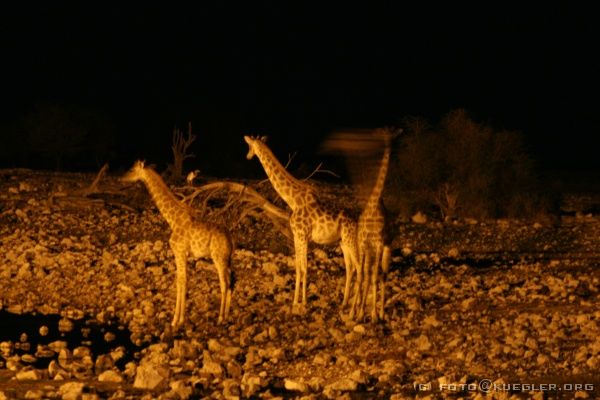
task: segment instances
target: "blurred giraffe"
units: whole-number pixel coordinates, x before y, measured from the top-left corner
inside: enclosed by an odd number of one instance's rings
[[[377,175],[376,180],[358,221],[357,243],[358,247],[358,256],[357,275],[355,295],[350,314],[351,320],[356,316],[358,320],[363,320],[364,308],[370,285],[372,290],[372,303],[371,318],[372,322],[385,318],[384,308],[385,304],[385,282],[391,259],[391,250],[385,241],[385,217],[381,199],[388,170],[391,152],[391,141],[401,132],[395,132],[388,128],[374,130],[373,135],[381,137],[384,142],[384,152]],[[377,310],[377,290],[379,285],[381,290],[381,301],[378,314]]]

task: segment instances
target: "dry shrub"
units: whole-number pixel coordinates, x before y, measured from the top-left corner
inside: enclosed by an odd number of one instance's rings
[[[405,127],[396,159],[390,171],[390,193],[394,210],[407,216],[419,210],[429,212],[435,210],[442,218],[465,217],[479,218],[502,217],[533,217],[546,207],[537,186],[532,162],[525,150],[519,134],[504,130],[498,131],[488,126],[473,121],[465,110],[455,110],[446,114],[438,124],[433,125],[421,118],[409,118],[405,120]]]

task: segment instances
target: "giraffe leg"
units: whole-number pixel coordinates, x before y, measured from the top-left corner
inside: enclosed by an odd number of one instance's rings
[[[231,264],[229,261],[228,267],[225,272],[226,282],[225,300],[224,315],[224,320],[227,320],[229,316],[231,303],[232,293],[234,281],[233,273],[231,269]]]
[[[372,271],[372,276],[371,280],[372,286],[372,303],[371,318],[372,322],[377,322],[378,318],[377,309],[377,292],[379,280],[379,275],[378,277],[380,266],[382,250],[381,252],[381,246],[377,246],[375,256],[373,260]]]
[[[186,287],[186,264],[187,262],[186,253],[172,247],[175,256],[176,270],[176,304],[173,319],[171,324],[174,328],[184,322],[185,318]]]
[[[343,299],[342,307],[348,306],[349,301],[351,284],[354,273],[357,269],[356,241],[356,228],[353,226],[349,226],[342,230],[341,245],[342,252],[343,252],[346,275]]]
[[[372,257],[369,246],[366,246],[364,253],[363,266],[362,273],[363,277],[361,286],[358,288],[361,290],[361,294],[360,303],[359,303],[357,320],[362,321],[364,314],[365,303],[367,302],[369,286],[370,286],[370,278],[372,274]]]
[[[382,268],[381,281],[381,297],[380,314],[380,318],[385,321],[385,299],[386,285],[387,275],[391,261],[391,250],[389,246],[384,246],[382,256],[381,264]]]
[[[303,296],[302,297],[302,304],[305,304],[306,298],[305,287],[306,283],[307,256],[308,244],[306,235],[302,234],[297,234],[294,236],[295,250],[296,281],[293,304],[293,308],[299,305],[300,286],[302,285]]]
[[[362,289],[364,273],[365,257],[364,252],[360,251],[360,254],[358,262],[356,265],[356,279],[354,292],[354,297],[353,302],[349,316],[352,321],[355,317],[359,312],[360,305],[362,301]]]
[[[217,244],[211,248],[211,257],[216,268],[218,274],[220,289],[220,306],[219,311],[218,324],[223,323],[227,318],[229,310],[231,295],[230,291],[231,287],[231,254],[230,247],[226,241],[217,241],[215,238],[213,242]]]
[[[227,291],[227,284],[225,276],[226,275],[222,265],[218,266],[218,272],[220,288],[221,295],[220,302],[220,307],[219,311],[218,324],[223,323],[224,319],[226,303]]]
[[[349,299],[349,295],[351,283],[355,270],[352,266],[349,251],[343,244],[342,246],[342,250],[344,258],[345,270],[345,283],[343,297],[342,307],[345,307],[348,303]]]

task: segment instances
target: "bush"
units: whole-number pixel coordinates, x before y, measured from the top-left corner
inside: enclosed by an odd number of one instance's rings
[[[538,211],[542,203],[536,187],[531,160],[526,153],[520,136],[515,132],[497,131],[488,126],[473,121],[466,111],[461,109],[449,112],[437,125],[432,125],[422,118],[407,118],[404,124],[404,132],[398,152],[398,156],[391,169],[389,181],[397,201],[396,209],[406,215],[418,210],[429,211],[435,209],[443,218],[464,217],[482,218],[495,217],[515,217],[530,216]]]
[[[26,166],[45,167],[53,167],[59,170],[68,163],[74,165],[86,167],[97,167],[105,162],[109,158],[111,149],[114,143],[114,131],[110,122],[103,116],[96,112],[82,108],[61,106],[52,104],[46,104],[37,106],[21,120],[14,129],[14,134],[19,140],[11,144],[20,154],[20,158],[26,161]]]

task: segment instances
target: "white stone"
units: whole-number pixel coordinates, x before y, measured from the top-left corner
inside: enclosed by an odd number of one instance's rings
[[[291,391],[295,391],[299,392],[304,393],[308,391],[308,387],[305,383],[295,380],[285,378],[284,382],[284,386],[286,390]]]
[[[58,392],[62,397],[63,400],[78,400],[82,394],[83,389],[84,387],[84,383],[78,382],[69,382],[60,386]]]
[[[417,213],[413,215],[411,219],[414,223],[419,224],[425,224],[427,221],[427,216],[419,211]]]
[[[136,373],[134,383],[134,388],[154,390],[165,388],[168,381],[169,375],[169,371],[166,367],[148,362],[140,364],[136,370]]]
[[[103,372],[98,376],[98,381],[103,382],[117,382],[115,383],[123,382],[123,378],[121,374],[117,371],[111,370],[107,370]]]
[[[37,380],[41,379],[41,375],[39,371],[34,369],[25,369],[18,372],[17,372],[16,376],[15,376],[17,380]]]

